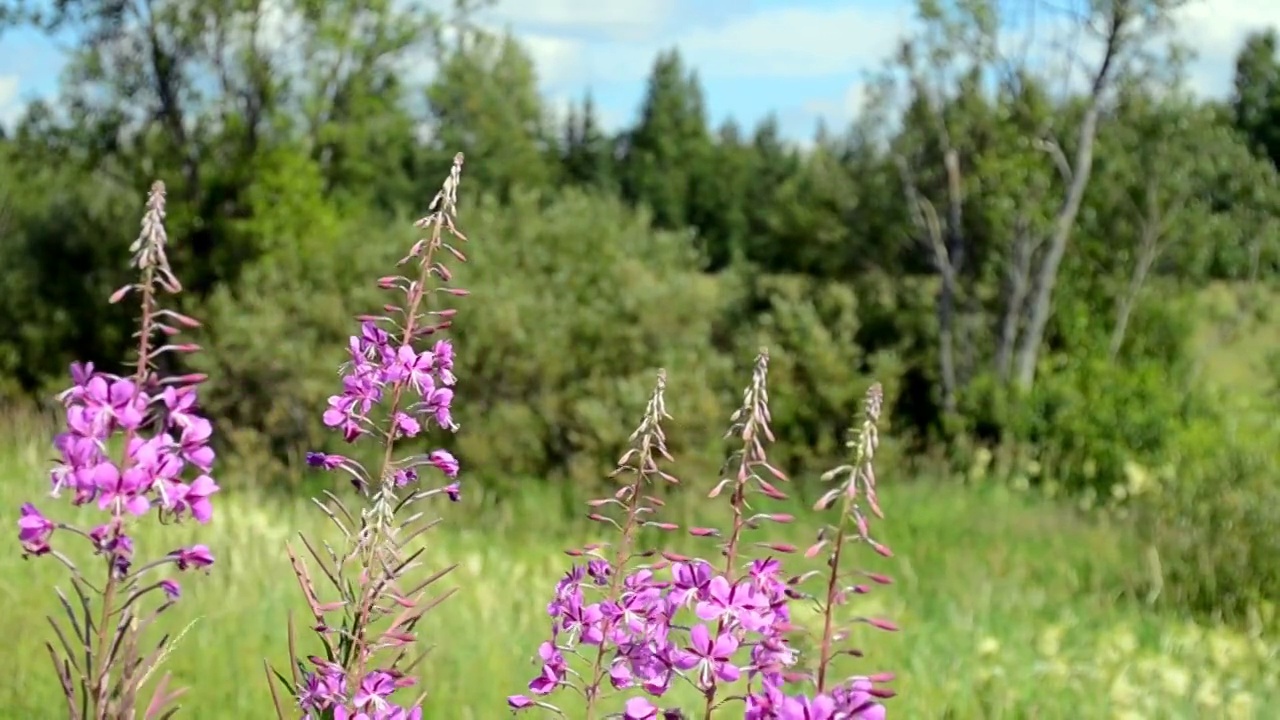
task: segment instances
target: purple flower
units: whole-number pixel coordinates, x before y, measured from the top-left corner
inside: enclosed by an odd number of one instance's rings
[[[626,701],[623,716],[624,720],[656,720],[660,710],[647,699],[643,697],[632,697]]]
[[[306,461],[309,466],[331,470],[341,466],[348,459],[343,456],[335,454],[327,454],[319,452],[306,452]]]
[[[507,702],[510,708],[516,710],[525,709],[536,705],[536,701],[524,695],[513,695],[508,697]]]
[[[95,485],[98,490],[98,508],[104,510],[111,508],[115,514],[123,510],[137,516],[145,514],[150,509],[150,500],[141,494],[148,490],[150,484],[144,470],[134,467],[122,474],[116,466],[109,462],[103,462],[98,464],[90,471]]]
[[[713,639],[706,625],[700,624],[693,627],[689,634],[690,646],[675,653],[674,662],[677,668],[685,671],[697,669],[700,686],[706,688],[713,684],[713,676],[726,683],[735,682],[740,676],[740,669],[732,663],[732,656],[737,651],[739,643],[730,633],[724,633]]]
[[[778,714],[779,720],[831,720],[835,717],[836,709],[836,703],[827,695],[819,695],[812,699],[802,696],[785,698]]]
[[[19,533],[19,540],[25,552],[34,555],[42,555],[50,551],[48,541],[56,528],[56,524],[43,516],[37,508],[30,503],[24,503],[20,509],[20,517],[18,521]]]
[[[206,419],[187,415],[177,416],[183,420],[179,442],[181,455],[184,459],[204,472],[209,472],[212,468],[216,456],[214,451],[208,446],[212,433],[212,424]]]
[[[578,635],[582,643],[590,645],[599,645],[603,639],[603,632],[599,622],[605,618],[599,604],[584,605],[581,593],[576,590],[567,597],[565,605],[561,607],[562,619],[562,629]]]
[[[177,582],[171,579],[165,579],[160,582],[160,587],[165,594],[171,601],[175,601],[179,599],[181,595],[181,587]]]
[[[432,451],[429,456],[429,462],[443,472],[450,479],[456,478],[459,473],[460,467],[458,460],[449,452],[441,449]]]
[[[454,365],[454,351],[450,342],[446,340],[439,340],[433,348],[433,363],[441,381],[444,385],[453,386],[456,382],[456,378],[452,372]]]
[[[673,563],[672,568],[674,591],[668,596],[672,602],[673,607],[683,605],[693,600],[704,597],[713,575],[713,570],[708,563],[698,560]]]
[[[181,490],[181,506],[190,511],[194,519],[203,524],[210,521],[212,513],[212,509],[209,497],[221,489],[209,475],[200,475],[189,486],[177,485]]]
[[[103,510],[107,517],[80,527],[47,519],[31,504],[23,504],[18,522],[20,542],[26,556],[51,553],[50,541],[55,529],[68,529],[59,538],[79,537],[88,542],[104,577],[96,582],[59,553],[74,576],[84,610],[108,618],[144,618],[139,628],[125,624],[113,630],[116,649],[101,657],[90,648],[93,632],[57,633],[64,641],[54,655],[54,665],[72,667],[83,652],[94,657],[92,671],[103,678],[119,674],[132,656],[143,657],[155,651],[136,646],[146,625],[181,597],[182,588],[174,578],[144,579],[144,574],[171,562],[181,570],[212,565],[214,559],[205,545],[177,550],[165,557],[135,564],[132,520],[155,508],[160,519],[180,520],[180,510],[188,510],[202,523],[213,517],[210,496],[219,490],[209,475],[217,456],[210,446],[214,426],[198,412],[197,385],[207,378],[199,373],[161,377],[156,369],[169,364],[161,356],[199,351],[199,345],[170,340],[182,328],[199,327],[197,320],[160,306],[158,299],[181,289],[168,264],[164,248],[164,184],[155,183],[149,195],[142,233],[130,250],[143,279],[113,292],[110,302],[118,302],[134,290],[143,297],[134,376],[126,377],[99,371],[90,363],[70,365],[71,387],[57,395],[63,406],[64,428],[52,441],[58,457],[49,475],[53,497],[70,489],[72,505]],[[67,701],[98,717],[111,711],[103,703],[131,708],[138,703],[137,688],[121,686],[111,698],[83,688],[85,697],[65,682]],[[173,696],[153,700],[149,713],[162,715]],[[79,628],[73,612],[71,629]],[[155,601],[139,600],[151,594]]]
[[[194,568],[203,568],[214,564],[214,559],[208,547],[201,544],[186,548],[181,548],[170,553],[169,557],[173,558],[179,571],[183,571]]]
[[[529,683],[529,688],[535,695],[546,695],[552,692],[564,681],[568,668],[566,661],[558,649],[550,642],[543,642],[539,648],[539,655],[543,663],[541,674]]]
[[[353,698],[353,702],[356,708],[362,708],[371,704],[378,705],[387,699],[397,689],[394,677],[387,672],[374,670],[365,676]]]
[[[722,576],[715,576],[708,585],[707,599],[696,606],[696,615],[704,621],[720,621],[723,617],[737,622],[749,630],[757,631],[766,627],[767,621],[761,614],[768,610],[768,605],[748,582],[740,582],[732,585]]]

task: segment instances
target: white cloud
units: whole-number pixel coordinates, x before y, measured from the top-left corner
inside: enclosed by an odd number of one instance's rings
[[[910,21],[909,5],[896,9],[869,7],[815,8],[791,7],[748,15],[717,28],[700,28],[673,39],[694,67],[705,77],[792,77],[861,72],[872,67],[890,52]]]
[[[774,82],[825,76],[847,77],[851,83],[886,57],[909,26],[913,12],[911,4],[857,3],[861,6],[819,7],[795,6],[753,11],[749,4],[731,0],[557,0],[535,3],[510,0],[500,14],[502,22],[509,22],[536,62],[540,81],[555,107],[580,96],[585,88],[643,83],[658,52],[675,47],[707,86],[719,80],[761,79]],[[860,91],[847,97],[817,98],[801,107],[777,107],[785,126],[806,128],[800,133],[805,136],[818,117],[827,117],[835,126],[852,118],[848,105],[860,102]],[[604,124],[619,127],[631,108],[609,108],[620,116]]]
[[[495,16],[499,23],[528,28],[536,32],[575,36],[588,35],[595,39],[618,40],[636,42],[651,40],[669,26],[679,11],[680,0],[540,0],[536,2],[516,0],[509,0],[498,7]]]
[[[675,4],[674,0],[651,3],[629,0],[619,3],[577,0],[555,0],[550,16],[571,15],[570,8],[582,11],[572,24],[567,17],[562,21],[537,21],[542,3],[528,3],[514,26],[539,63],[540,77],[550,87],[579,87],[596,82],[624,82],[642,80],[648,73],[656,53],[675,46],[704,79],[755,77],[783,78],[858,72],[874,65],[889,52],[909,21],[909,8],[782,8],[684,25],[664,33],[656,33]],[[631,35],[601,38],[598,33],[610,34],[614,18],[634,17]],[[647,15],[640,10],[653,5],[664,7]]]
[[[554,86],[563,84],[563,78],[573,77],[578,73],[582,65],[585,45],[581,42],[553,35],[524,33],[519,35],[519,41],[534,62],[541,83]]]
[[[1235,57],[1249,34],[1269,27],[1280,31],[1280,13],[1274,2],[1246,2],[1242,0],[1201,0],[1181,8],[1178,13],[1180,39],[1196,50],[1197,58],[1190,64],[1190,78],[1193,89],[1204,95],[1220,97],[1230,93],[1233,78]]]

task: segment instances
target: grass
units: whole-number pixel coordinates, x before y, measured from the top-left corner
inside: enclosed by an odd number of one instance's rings
[[[889,702],[891,716],[902,718],[1249,718],[1280,702],[1280,644],[1271,639],[1152,613],[1118,593],[1144,571],[1141,554],[1121,529],[1034,497],[997,487],[910,482],[885,474],[881,484],[887,521],[880,537],[895,549],[896,559],[864,558],[868,568],[891,573],[898,582],[854,604],[862,612],[892,617],[904,630],[869,636],[862,671],[896,671],[899,697]],[[437,646],[426,662],[427,718],[483,720],[506,716],[504,696],[521,691],[535,669],[529,659],[547,630],[544,608],[554,581],[567,565],[560,549],[585,538],[589,528],[562,519],[560,496],[530,482],[530,491],[495,510],[481,510],[473,500],[448,508],[444,524],[428,536],[430,565],[461,564],[449,580],[460,592],[431,614],[423,635]],[[183,601],[165,623],[173,633],[189,625],[167,665],[180,683],[191,686],[184,714],[205,719],[264,717],[270,712],[261,661],[285,661],[285,616],[304,609],[284,552],[284,542],[301,530],[314,537],[330,534],[319,512],[302,503],[275,502],[243,493],[220,497],[218,513],[210,527],[147,528],[139,534],[139,552],[153,554],[196,539],[212,546],[220,559],[212,576],[185,579]],[[47,717],[61,701],[42,645],[50,635],[44,616],[57,607],[50,586],[65,583],[65,574],[49,559],[23,562],[14,541],[0,557],[0,633],[9,640],[0,654],[11,680],[0,687],[0,718]],[[0,499],[5,527],[13,528],[20,502],[41,499],[46,453],[33,432],[4,434],[13,442],[0,450]],[[802,546],[811,541],[813,525],[801,517],[788,539]],[[69,511],[43,500],[46,510]]]

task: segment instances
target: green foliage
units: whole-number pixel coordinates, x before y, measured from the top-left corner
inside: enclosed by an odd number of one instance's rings
[[[0,396],[41,387],[52,375],[64,373],[72,360],[121,355],[128,338],[128,314],[102,302],[114,289],[128,281],[127,254],[123,251],[136,236],[136,218],[129,218],[137,198],[98,177],[87,181],[74,176],[74,171],[27,162],[13,153],[11,162],[0,158],[0,319]]]
[[[446,55],[440,72],[425,92],[432,118],[431,169],[447,168],[455,152],[463,151],[468,159],[468,178],[483,191],[506,196],[516,185],[536,189],[546,188],[552,177],[553,169],[543,151],[551,135],[542,99],[539,95],[534,64],[528,52],[511,36],[496,37],[480,34],[468,35]],[[433,174],[423,185],[432,188],[435,178]]]
[[[1274,622],[1276,597],[1280,597],[1280,538],[1275,529],[1280,523],[1280,463],[1275,452],[1280,436],[1274,422],[1269,431],[1231,420],[1231,408],[1224,408],[1217,422],[1195,423],[1179,434],[1175,465],[1149,470],[1141,465],[1130,470],[1136,497],[1131,504],[1137,528],[1148,545],[1153,577],[1146,590],[1151,598],[1175,608],[1187,608],[1228,621]]]
[[[867,386],[867,362],[856,341],[859,329],[858,298],[848,285],[814,279],[804,275],[760,276],[751,289],[752,303],[759,308],[754,333],[741,339],[770,348],[771,411],[779,447],[770,458],[784,466],[816,472],[839,458],[845,439],[839,418],[851,415]],[[745,342],[737,354],[741,356],[748,350]]]
[[[204,401],[208,416],[218,424],[238,475],[266,483],[289,477],[284,463],[299,461],[306,450],[331,446],[332,440],[318,421],[327,397],[337,392],[337,368],[344,360],[345,339],[354,329],[353,308],[374,308],[378,298],[370,285],[413,242],[409,236],[399,238],[382,230],[372,233],[357,220],[345,219],[322,198],[320,168],[304,156],[280,152],[265,158],[266,168],[244,193],[254,213],[235,230],[263,248],[262,256],[246,267],[234,285],[225,285],[213,293],[200,313],[207,323],[207,352],[197,355],[196,368],[211,375]]]
[[[709,163],[712,147],[701,88],[695,73],[688,71],[677,50],[670,50],[659,55],[653,67],[637,126],[626,135],[624,143],[625,155],[622,177],[622,191],[627,200],[647,206],[652,210],[655,226],[665,229],[680,229],[689,224],[700,184],[709,179],[713,170]]]
[[[535,194],[518,194],[507,207],[487,200],[467,220],[471,239],[469,264],[458,271],[479,302],[469,304],[457,334],[459,366],[467,369],[459,384],[460,422],[469,428],[460,437],[460,453],[491,477],[567,475],[581,482],[594,482],[608,471],[624,442],[634,408],[644,402],[655,369],[666,366],[670,374],[670,412],[680,419],[680,430],[670,438],[673,453],[704,450],[724,431],[723,394],[738,363],[711,344],[727,305],[734,299],[731,282],[697,273],[699,262],[686,234],[651,230],[647,215],[630,210],[616,198],[572,191],[542,203]]]
[[[716,324],[732,296],[729,283],[697,274],[697,258],[684,234],[652,231],[646,218],[611,197],[574,192],[546,201],[533,193],[517,193],[508,205],[486,199],[467,213],[469,263],[455,272],[478,301],[466,305],[456,339],[460,368],[458,420],[468,428],[456,449],[477,475],[498,481],[511,476],[568,476],[587,484],[607,474],[613,452],[624,444],[630,415],[646,396],[655,368],[668,367],[672,376],[672,412],[682,419],[680,434],[671,440],[675,452],[710,448],[724,425],[722,392],[734,361],[711,346]],[[333,446],[334,439],[319,423],[326,398],[337,391],[335,370],[345,359],[346,338],[356,327],[352,312],[375,310],[383,299],[371,286],[413,242],[412,231],[378,226],[374,231],[307,206],[316,199],[305,166],[271,175],[251,194],[271,203],[251,230],[271,232],[273,250],[247,269],[237,286],[214,294],[207,310],[210,340],[201,368],[212,376],[207,411],[232,433],[243,462],[255,466],[297,460],[304,451]]]
[[[1237,127],[1245,134],[1251,145],[1280,168],[1280,37],[1273,28],[1249,35],[1236,58],[1235,92],[1232,103]]]
[[[579,186],[616,191],[616,172],[613,141],[601,127],[593,96],[588,92],[580,106],[572,104],[565,125],[565,136],[560,160],[567,180]]]

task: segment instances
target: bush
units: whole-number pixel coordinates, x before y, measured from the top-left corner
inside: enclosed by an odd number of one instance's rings
[[[471,399],[457,420],[469,430],[454,449],[477,475],[499,485],[512,477],[564,477],[595,482],[609,471],[614,450],[625,442],[627,417],[644,401],[657,367],[671,369],[672,414],[681,419],[681,433],[671,438],[673,448],[691,457],[718,455],[724,403],[731,393],[732,360],[712,344],[725,309],[735,298],[733,279],[702,275],[699,259],[685,234],[653,231],[646,215],[628,209],[617,199],[573,191],[550,199],[523,193],[504,205],[488,199],[462,211],[468,226],[469,288],[475,297],[474,321],[458,331],[459,391]],[[405,248],[406,232],[362,229],[359,222],[303,212],[310,187],[265,185],[260,194],[265,204],[288,211],[264,212],[266,225],[247,229],[273,238],[273,249],[246,268],[235,287],[216,292],[206,311],[211,341],[200,368],[211,375],[207,406],[238,462],[276,480],[308,449],[336,449],[313,408],[325,406],[349,331],[348,308],[376,312],[382,302],[364,279],[382,274]]]
[[[1276,453],[1280,437],[1249,432],[1234,434],[1206,422],[1184,432],[1178,444],[1178,463],[1152,483],[1146,481],[1149,474],[1137,468],[1138,485],[1151,485],[1150,491],[1138,493],[1131,503],[1137,529],[1152,552],[1148,560],[1153,577],[1147,593],[1155,600],[1229,621],[1242,621],[1258,610],[1268,613],[1280,594],[1280,526],[1280,465]]]

